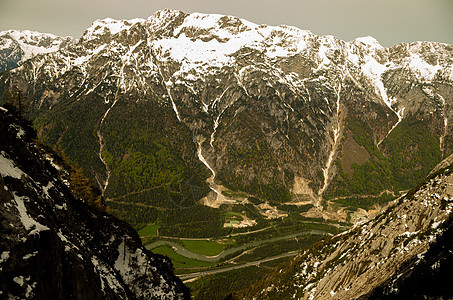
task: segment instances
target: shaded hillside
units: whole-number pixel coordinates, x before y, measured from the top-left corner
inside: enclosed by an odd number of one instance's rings
[[[35,144],[36,133],[24,120],[20,118],[10,109],[0,107],[0,207],[1,222],[0,241],[0,298],[41,299],[190,299],[189,291],[173,273],[171,262],[166,258],[153,254],[144,248],[136,232],[127,224],[105,213],[93,209],[80,200],[75,198],[61,177],[66,171],[53,164],[52,156],[41,149]]]

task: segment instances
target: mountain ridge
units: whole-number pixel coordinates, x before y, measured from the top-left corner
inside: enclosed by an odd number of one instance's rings
[[[4,31],[0,31],[0,72],[8,70],[17,67],[27,60],[37,55],[57,51],[61,48],[67,47],[71,43],[75,42],[74,38],[69,36],[61,37],[48,33],[43,33],[27,30],[8,30]]]
[[[363,193],[356,182],[363,182],[364,170],[381,179],[377,184],[365,179],[367,193],[377,194],[391,185],[394,191],[403,190],[424,177],[441,158],[450,154],[453,148],[450,126],[453,66],[451,45],[429,42],[402,43],[386,49],[369,37],[344,42],[331,36],[319,36],[294,27],[257,25],[236,17],[162,10],[147,19],[121,20],[96,20],[75,45],[47,55],[34,58],[0,77],[0,93],[4,94],[11,85],[19,85],[29,100],[30,112],[36,119],[41,137],[58,145],[83,167],[88,176],[98,181],[110,198],[109,189],[125,176],[125,160],[135,146],[113,141],[113,133],[103,136],[103,128],[113,129],[112,124],[123,126],[119,112],[150,104],[170,118],[165,122],[185,128],[186,155],[183,161],[198,170],[199,180],[214,175],[215,183],[269,200],[288,202],[300,192],[320,207],[323,197],[342,196]],[[81,159],[78,150],[72,148],[63,129],[75,130],[71,124],[44,124],[65,110],[81,110],[89,110],[81,139],[88,141],[82,146],[88,158]],[[369,158],[365,162],[343,157],[343,147],[364,148]],[[211,183],[211,191],[203,202],[209,204],[226,202]],[[402,169],[416,171],[410,179],[403,179]],[[400,144],[396,136],[409,133],[411,137]],[[424,135],[430,136],[429,143],[422,144]],[[397,156],[404,147],[406,157]]]

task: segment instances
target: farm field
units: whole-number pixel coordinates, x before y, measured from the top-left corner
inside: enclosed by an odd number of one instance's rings
[[[214,241],[196,240],[181,240],[184,247],[189,250],[193,252],[201,254],[207,256],[214,256],[220,254],[226,247],[226,245]]]
[[[176,270],[184,268],[198,268],[207,267],[215,265],[215,263],[205,262],[200,261],[188,258],[178,254],[174,252],[172,248],[168,246],[164,245],[166,246],[160,246],[156,248],[152,249],[152,252],[158,254],[164,255],[170,258]]]
[[[159,225],[155,224],[151,224],[153,225],[148,225],[143,228],[142,229],[138,231],[139,236],[143,237],[148,236],[157,236],[158,234]]]

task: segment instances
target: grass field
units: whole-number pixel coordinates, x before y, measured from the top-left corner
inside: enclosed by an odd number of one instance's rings
[[[172,248],[168,246],[160,246],[151,250],[154,254],[155,253],[168,256],[171,260],[175,268],[194,268],[211,266],[215,265],[215,263],[203,262],[185,257],[178,254],[174,252]]]
[[[225,220],[229,219],[230,220],[235,220],[242,221],[243,219],[242,215],[238,213],[232,211],[228,211],[223,214],[225,218]]]
[[[220,253],[225,249],[225,245],[213,241],[197,240],[182,240],[182,243],[185,248],[193,252],[208,256],[212,256],[216,255]]]
[[[159,227],[159,225],[155,224],[151,225],[148,225],[140,230],[138,232],[139,236],[143,237],[144,236],[157,236],[157,232]]]

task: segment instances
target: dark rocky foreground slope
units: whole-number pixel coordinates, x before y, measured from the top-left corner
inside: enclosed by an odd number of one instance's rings
[[[433,174],[424,182],[393,203],[384,211],[371,220],[357,224],[354,228],[300,254],[288,264],[278,269],[275,273],[243,295],[245,298],[264,299],[286,299],[293,298],[316,299],[450,299],[453,295],[453,288],[451,284],[451,268],[453,264],[453,166],[449,165]]]
[[[139,238],[134,230],[127,224],[105,213],[96,211],[81,201],[74,198],[66,184],[60,178],[59,171],[53,166],[49,155],[41,151],[33,141],[37,134],[14,114],[0,106],[0,295],[0,299],[190,299],[189,291],[173,273],[171,262],[166,258],[153,254],[142,246]]]

